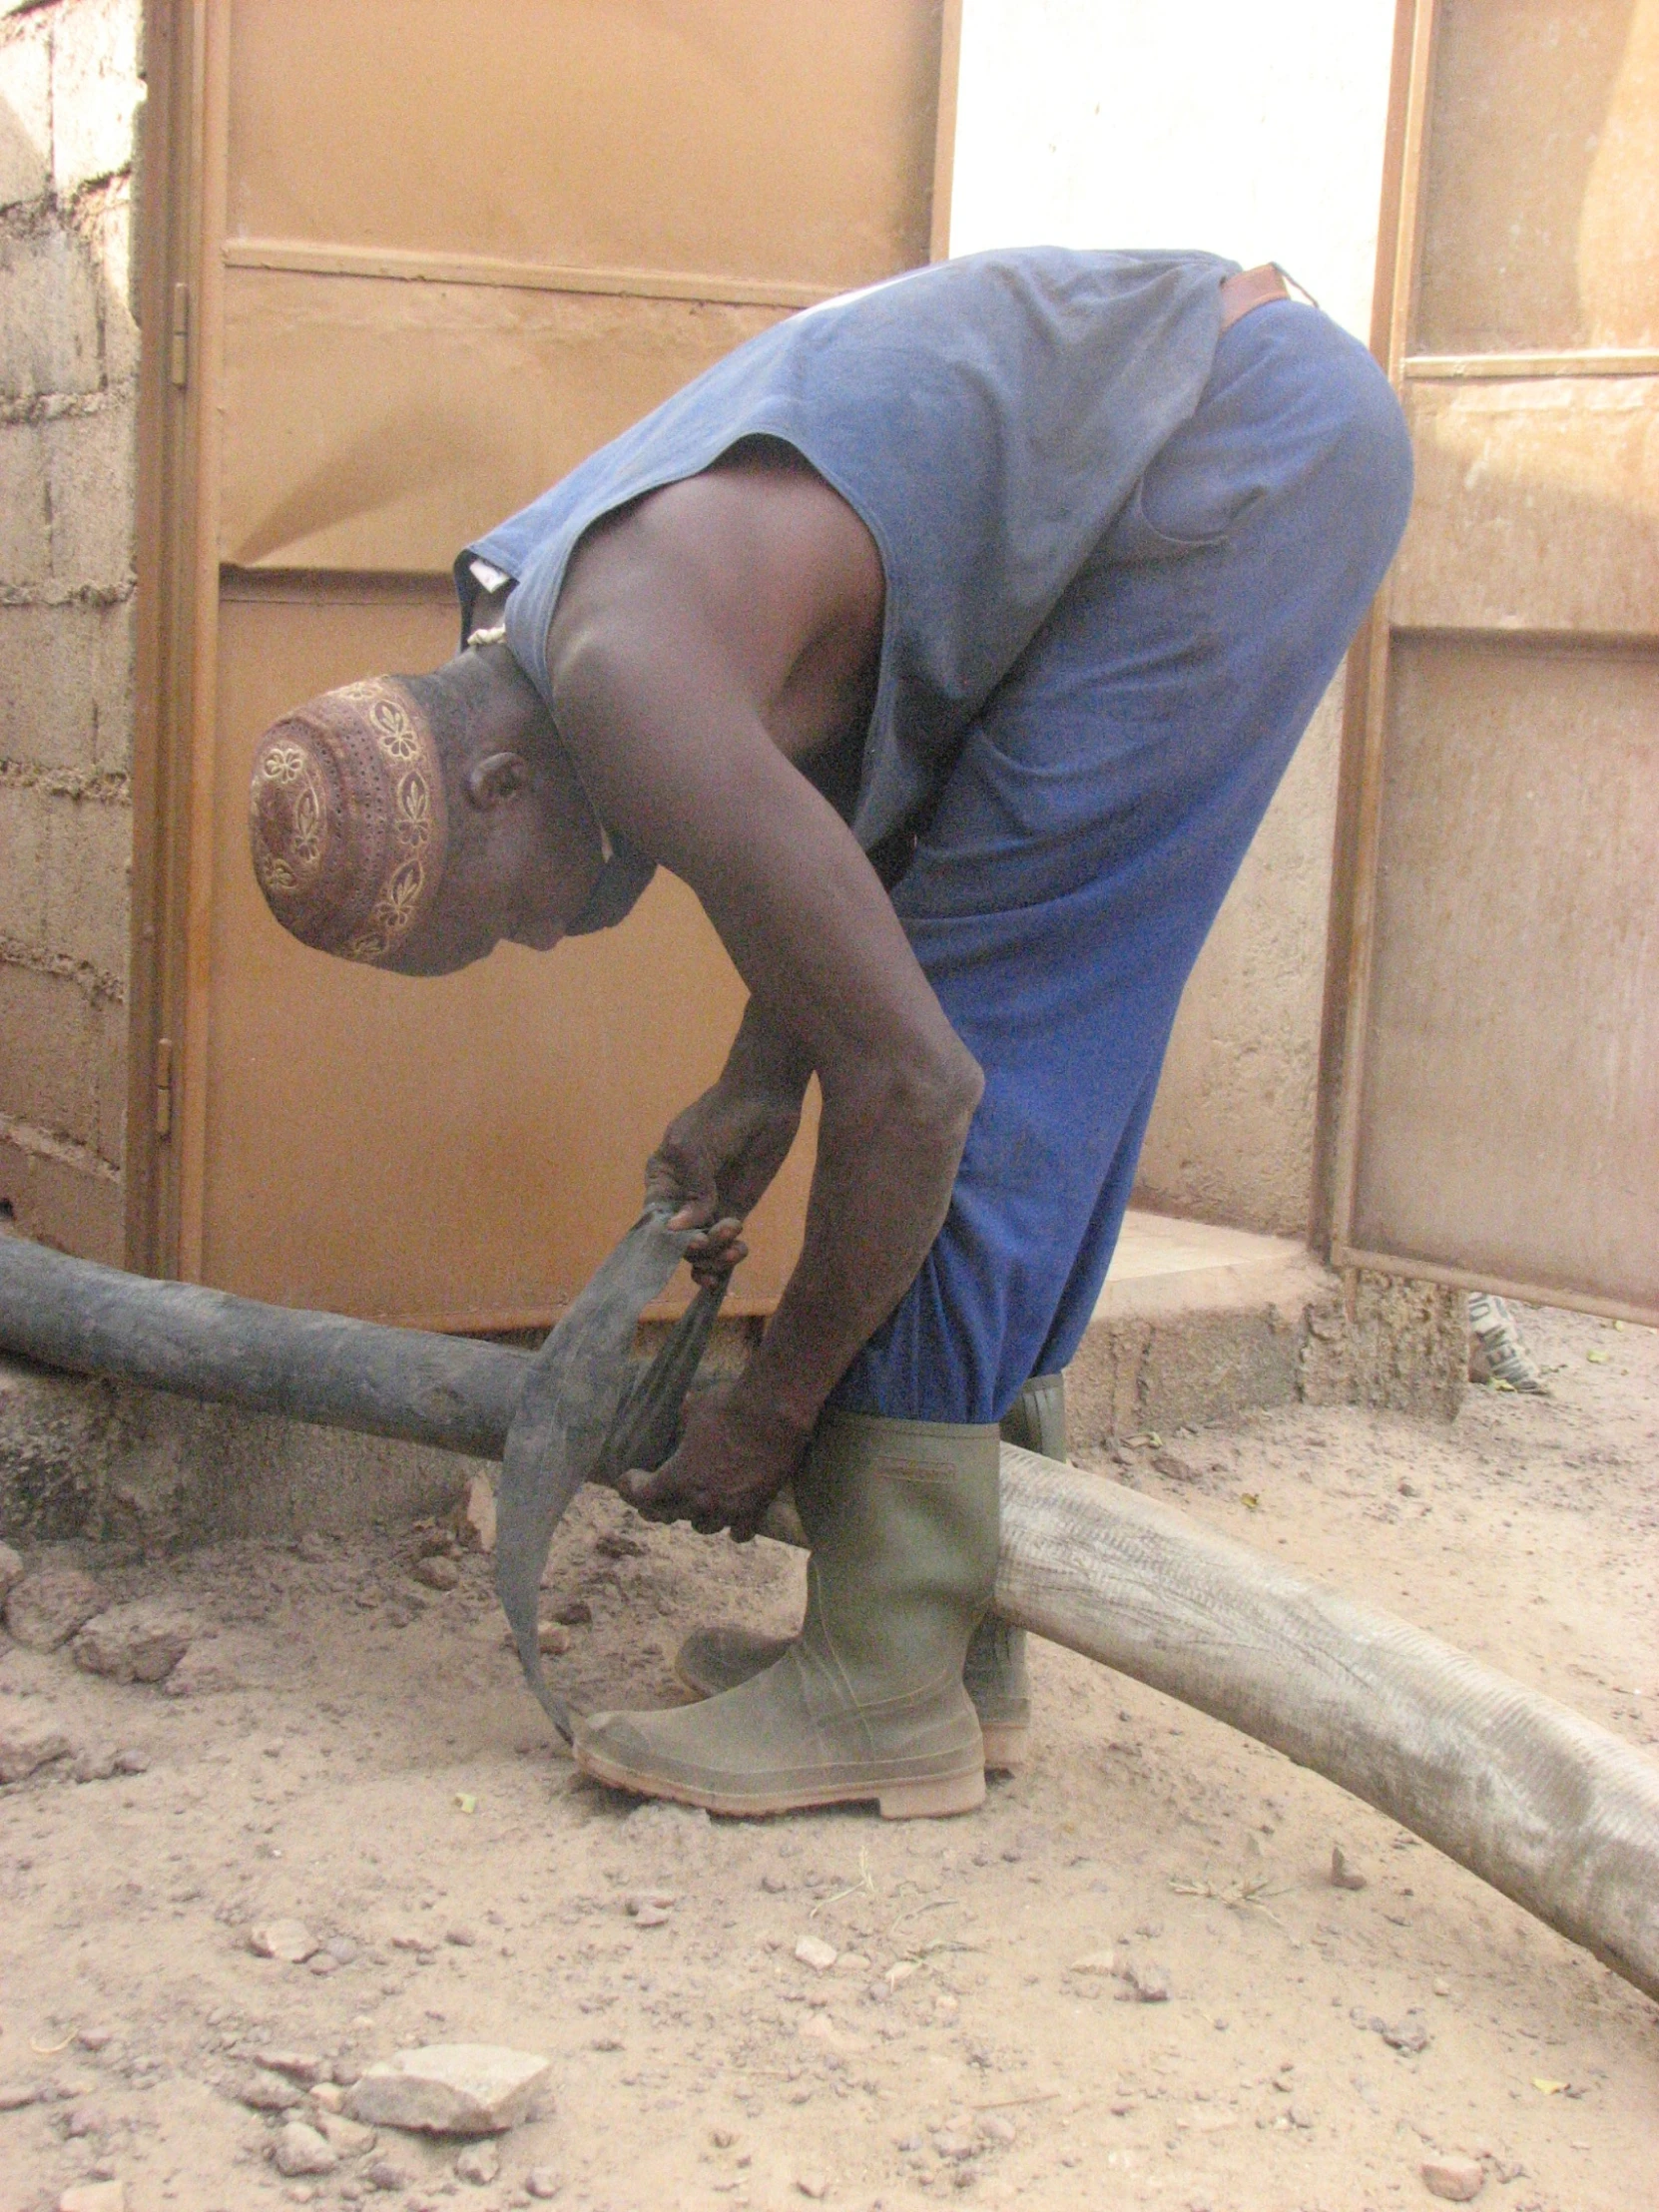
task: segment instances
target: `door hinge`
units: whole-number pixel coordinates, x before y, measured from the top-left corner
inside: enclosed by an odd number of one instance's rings
[[[190,285],[181,281],[174,284],[170,341],[170,376],[172,384],[182,388],[188,386],[190,365]]]
[[[158,1040],[156,1056],[156,1080],[154,1125],[157,1142],[165,1141],[171,1137],[173,1119],[173,1041],[166,1036]]]

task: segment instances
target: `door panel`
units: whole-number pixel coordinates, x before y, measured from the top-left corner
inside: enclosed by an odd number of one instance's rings
[[[1367,638],[1368,675],[1348,736],[1357,833],[1332,1256],[1653,1320],[1659,1308],[1659,0],[1402,0],[1406,70],[1395,105],[1400,191],[1377,325],[1412,429],[1419,489],[1406,541]]]
[[[1659,345],[1659,23],[1641,0],[1443,0],[1434,29],[1436,47],[1413,351],[1443,354]]]
[[[834,6],[765,4],[765,0],[237,0],[231,96],[228,236],[488,257],[529,264],[776,279],[841,290],[927,259],[940,43],[939,9],[909,0],[835,0]]]
[[[221,559],[236,566],[446,573],[459,547],[520,506],[735,345],[779,319],[778,308],[309,275],[233,268],[226,286],[225,473],[220,515]]]
[[[1515,1281],[1560,1295],[1593,1283],[1602,1297],[1634,1309],[1652,1294],[1659,1211],[1659,901],[1628,896],[1631,870],[1659,883],[1659,652],[1576,649],[1443,637],[1403,637],[1393,650],[1365,1108],[1369,1138],[1360,1158],[1354,1240],[1368,1249],[1453,1254],[1472,1277]]]
[[[1555,376],[1467,381],[1415,378],[1405,386],[1417,474],[1412,520],[1393,573],[1389,611],[1395,627],[1640,634],[1652,624],[1659,595],[1659,377]]]
[[[637,1211],[644,1161],[669,1118],[715,1076],[743,1006],[742,984],[686,887],[662,876],[623,928],[537,956],[510,946],[459,977],[417,982],[318,957],[279,932],[260,900],[246,853],[246,788],[254,745],[272,717],[317,690],[374,670],[431,668],[454,650],[453,555],[734,345],[801,305],[927,259],[942,41],[938,0],[852,0],[837,9],[779,8],[744,0],[208,0],[199,314],[191,362],[200,429],[192,853],[176,1263],[179,1273],[260,1297],[442,1327],[519,1328],[546,1322],[581,1284]],[[756,1220],[733,1311],[768,1310],[797,1248],[810,1165],[810,1127]]]

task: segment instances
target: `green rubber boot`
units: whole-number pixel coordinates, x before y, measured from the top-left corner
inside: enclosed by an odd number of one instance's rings
[[[613,1786],[733,1815],[761,1815],[875,1798],[885,1819],[971,1811],[985,1795],[978,1719],[961,1683],[966,1647],[990,1597],[998,1550],[999,1436],[994,1427],[890,1420],[835,1413],[822,1421],[794,1491],[811,1546],[807,1611],[801,1634],[772,1666],[699,1705],[652,1713],[594,1714],[577,1726],[573,1755],[580,1771]]]
[[[974,1631],[964,1663],[964,1684],[980,1720],[986,1770],[1015,1773],[1023,1760],[1029,1729],[1029,1696],[1025,1633],[988,1614]],[[682,1643],[674,1664],[677,1677],[700,1698],[719,1696],[779,1662],[793,1639],[768,1637],[734,1625],[695,1629]],[[1000,1425],[1005,1440],[1063,1461],[1066,1457],[1064,1376],[1054,1375],[1030,1381]]]
[[[1030,1700],[1026,1632],[1007,1623],[994,1613],[986,1613],[970,1641],[964,1664],[964,1684],[980,1718],[987,1769],[1017,1773],[1024,1762],[1029,1732]],[[1067,1458],[1064,1375],[1056,1374],[1029,1380],[1000,1425],[1003,1440],[1062,1462]]]

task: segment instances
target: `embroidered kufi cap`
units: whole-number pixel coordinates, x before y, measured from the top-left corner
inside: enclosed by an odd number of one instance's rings
[[[430,906],[444,867],[447,822],[441,765],[429,724],[413,694],[393,677],[376,677],[322,694],[272,724],[257,747],[250,797],[250,832],[255,871],[273,914],[288,931],[313,948],[370,964],[381,964],[405,942]]]

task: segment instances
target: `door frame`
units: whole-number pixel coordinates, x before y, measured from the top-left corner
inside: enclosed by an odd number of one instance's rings
[[[1342,1270],[1374,1265],[1386,1274],[1403,1272],[1397,1261],[1356,1257],[1349,1241],[1358,1151],[1358,1104],[1372,957],[1389,634],[1389,585],[1385,579],[1347,655],[1322,1028],[1311,1243]],[[1398,392],[1418,253],[1423,145],[1432,72],[1436,0],[1396,0],[1369,349]]]
[[[141,334],[137,426],[135,691],[127,1121],[124,1150],[125,1266],[139,1273],[172,1276],[177,1256],[180,1146],[175,1142],[185,1004],[193,708],[199,685],[197,544],[204,464],[201,317],[204,206],[207,19],[212,0],[147,0],[143,13],[145,99],[132,221]]]

